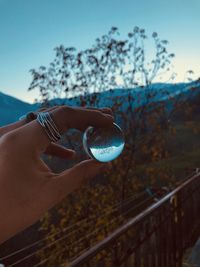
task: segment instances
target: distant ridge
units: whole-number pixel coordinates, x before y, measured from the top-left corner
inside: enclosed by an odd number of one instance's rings
[[[197,88],[196,92],[192,92],[194,98],[196,93],[200,94],[200,82],[192,82],[190,83],[167,84],[163,83],[156,83],[144,88],[138,88],[116,89],[105,91],[101,93],[97,93],[99,101],[98,107],[106,106],[110,107],[116,102],[119,97],[122,104],[122,109],[126,111],[128,96],[131,93],[133,99],[132,104],[133,109],[145,104],[146,99],[145,94],[150,92],[153,96],[151,98],[151,102],[167,101],[170,98],[182,97],[187,98],[191,94],[191,90],[194,86]],[[31,111],[35,111],[40,107],[40,103],[31,104],[1,92],[0,93],[0,126],[2,126],[16,121],[23,115]],[[56,105],[64,104],[72,106],[80,105],[80,96],[72,98],[58,98],[50,100],[51,105]],[[140,99],[140,102],[137,100]]]
[[[4,93],[0,92],[0,126],[11,123],[17,120],[21,116],[32,110],[35,110],[37,106],[38,105],[32,104],[30,104],[11,96]]]

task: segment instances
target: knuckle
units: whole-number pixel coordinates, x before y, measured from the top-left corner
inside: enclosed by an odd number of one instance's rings
[[[56,109],[56,111],[57,111],[63,114],[63,116],[67,116],[70,117],[76,114],[77,111],[76,108],[71,107],[66,105],[62,106],[61,106]]]
[[[67,112],[71,112],[75,110],[74,108],[66,105],[62,106],[60,106],[59,109],[64,111]]]
[[[1,143],[10,144],[11,144],[15,143],[18,135],[16,132],[9,132],[5,134],[1,137]]]
[[[104,117],[104,115],[101,111],[97,110],[92,111],[94,112],[95,116],[98,116],[96,117],[100,118]]]
[[[14,153],[14,148],[17,148],[18,144],[18,134],[14,132],[10,132],[5,134],[0,138],[0,144],[2,151],[7,151],[8,153],[11,149],[12,153]]]

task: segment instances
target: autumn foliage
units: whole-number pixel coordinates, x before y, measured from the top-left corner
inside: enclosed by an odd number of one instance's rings
[[[146,51],[146,44],[148,40],[145,30],[137,27],[128,33],[127,39],[121,39],[117,28],[113,27],[108,33],[97,39],[92,47],[83,51],[77,51],[74,47],[67,48],[62,45],[55,48],[56,56],[53,62],[47,67],[42,66],[37,70],[31,69],[33,79],[30,85],[30,90],[37,88],[40,93],[40,99],[45,106],[52,105],[51,98],[72,97],[77,96],[77,105],[100,107],[102,93],[109,89],[110,106],[113,110],[117,122],[121,125],[125,134],[126,146],[122,155],[111,163],[111,169],[105,173],[93,179],[90,183],[70,195],[44,216],[41,221],[41,233],[47,237],[45,242],[49,249],[42,249],[38,254],[39,260],[45,260],[45,266],[56,266],[62,263],[66,263],[101,240],[124,222],[141,211],[177,184],[179,180],[196,167],[194,148],[200,153],[200,127],[195,123],[198,118],[197,111],[199,112],[199,97],[197,97],[198,86],[196,84],[189,94],[190,102],[187,97],[180,98],[170,96],[166,86],[161,86],[163,96],[168,96],[167,101],[153,101],[156,91],[151,87],[154,80],[164,73],[169,75],[169,79],[174,77],[170,70],[171,59],[175,56],[167,51],[168,41],[160,39],[155,32],[151,35],[155,52],[151,59]],[[66,134],[62,142],[69,147],[79,151],[79,157],[77,161],[82,160],[85,156],[81,142],[81,133],[73,130]],[[68,167],[76,162],[65,163],[49,157],[44,159],[56,172]],[[126,94],[117,96],[114,89],[119,87],[126,90]],[[183,146],[188,138],[194,138],[194,142],[189,141],[190,145]],[[134,88],[142,94],[135,95],[131,93]],[[160,189],[165,186],[167,188],[165,192]],[[58,103],[66,104],[64,99]],[[161,90],[157,90],[160,95]],[[107,266],[109,266],[109,256]]]

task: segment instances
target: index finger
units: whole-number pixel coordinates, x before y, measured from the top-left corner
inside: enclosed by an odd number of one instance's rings
[[[109,127],[114,121],[113,117],[109,114],[104,113],[100,110],[96,110],[86,109],[75,107],[62,106],[50,111],[49,112],[60,133],[61,134],[65,133],[68,129],[73,128],[83,131],[89,126],[102,127]],[[17,134],[20,145],[20,147],[24,147],[27,149],[39,149],[39,151],[44,151],[50,143],[51,141],[42,126],[38,123],[37,119],[13,131]]]
[[[80,130],[85,130],[88,126],[103,127],[107,127],[112,124],[114,120],[112,115],[110,114],[105,113],[100,109],[89,109],[85,108],[73,107],[63,106],[65,107],[61,107],[54,111],[49,112],[57,126],[61,134],[62,133],[66,131],[66,130],[70,128],[74,128]]]

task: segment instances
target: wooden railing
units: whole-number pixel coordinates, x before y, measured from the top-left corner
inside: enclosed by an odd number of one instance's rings
[[[85,252],[74,260],[67,266],[72,267],[84,266],[91,267],[102,267],[113,266],[118,267],[122,266],[127,267],[131,266],[138,267],[181,267],[184,252],[188,247],[192,246],[200,234],[200,173],[196,173],[185,181],[174,190],[139,214],[133,218],[116,230],[106,238]]]

